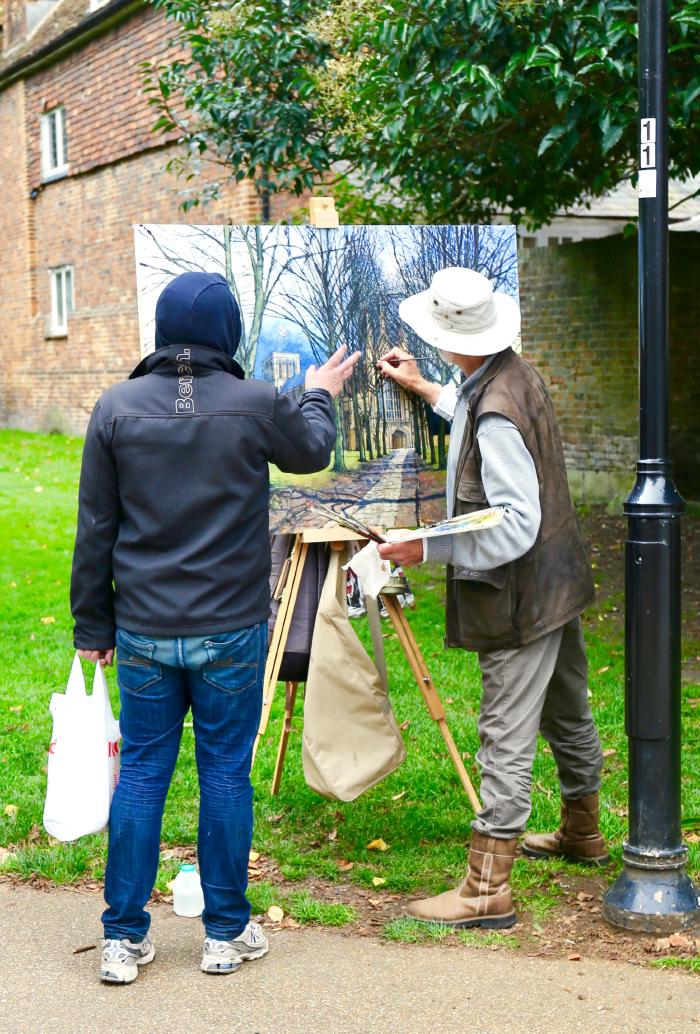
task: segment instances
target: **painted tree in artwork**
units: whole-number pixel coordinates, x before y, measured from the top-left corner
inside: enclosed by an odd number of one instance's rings
[[[338,231],[307,227],[304,234],[302,249],[288,267],[283,296],[278,292],[270,307],[270,312],[293,323],[301,330],[308,341],[316,363],[321,366],[344,343],[342,339],[342,301],[346,289],[347,265],[345,260],[343,236]],[[342,437],[343,425],[340,402],[337,398],[334,402],[338,430],[334,454],[333,471],[345,471],[344,446]]]
[[[378,414],[377,398],[382,386],[377,370],[383,302],[386,285],[379,261],[377,234],[366,227],[353,227],[344,229],[344,259],[346,274],[342,280],[341,314],[343,341],[350,352],[361,351],[362,360],[355,369],[351,386],[349,390],[357,436],[360,461],[373,458],[384,451],[379,434],[373,424]]]
[[[292,246],[289,227],[250,226],[223,226],[223,241],[227,279],[237,297],[242,313],[244,308],[239,288],[240,275],[234,267],[236,258],[242,251],[247,255],[248,265],[247,273],[252,279],[252,313],[237,355],[247,376],[254,375],[258,347],[264,314],[281,278],[300,257],[299,249]]]

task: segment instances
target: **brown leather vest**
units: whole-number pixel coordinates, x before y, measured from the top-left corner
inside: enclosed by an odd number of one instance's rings
[[[595,593],[589,560],[568,485],[562,445],[551,399],[539,374],[509,348],[493,362],[469,402],[468,414],[457,466],[453,514],[465,514],[488,506],[481,477],[481,461],[475,429],[479,416],[495,412],[509,419],[518,428],[534,461],[540,489],[541,523],[536,543],[523,557],[488,572],[475,572],[447,565],[447,645],[481,651],[522,646],[569,622],[593,602]]]

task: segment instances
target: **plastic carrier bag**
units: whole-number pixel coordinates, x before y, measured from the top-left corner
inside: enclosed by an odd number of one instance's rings
[[[103,669],[99,662],[95,667],[92,695],[87,696],[80,658],[76,652],[65,693],[53,693],[49,708],[54,721],[48,761],[48,782],[43,821],[46,831],[59,841],[73,841],[83,836],[101,831],[107,825],[111,802],[119,774],[119,725],[113,716]]]

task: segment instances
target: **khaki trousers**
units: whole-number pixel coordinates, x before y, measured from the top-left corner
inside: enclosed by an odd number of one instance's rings
[[[484,807],[472,824],[474,829],[488,836],[510,838],[524,830],[531,810],[531,777],[538,732],[549,742],[556,762],[563,796],[573,799],[599,791],[602,760],[600,742],[588,702],[587,662],[580,618],[576,618],[564,626],[523,647],[479,653],[483,692],[478,729],[481,745],[477,758],[481,771],[481,797]]]

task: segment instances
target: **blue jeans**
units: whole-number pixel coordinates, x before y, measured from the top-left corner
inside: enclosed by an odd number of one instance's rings
[[[202,917],[207,935],[219,939],[233,939],[243,931],[251,914],[246,896],[248,863],[253,830],[252,789],[250,778],[252,750],[260,719],[267,634],[266,622],[232,632],[199,637],[161,639],[117,629],[117,673],[121,702],[121,774],[110,811],[108,857],[105,879],[106,909],[102,916],[105,937],[141,941],[148,931],[151,919],[145,908],[156,879],[164,805],[178,753],[185,716],[191,706],[200,792],[198,859],[205,904]]]

